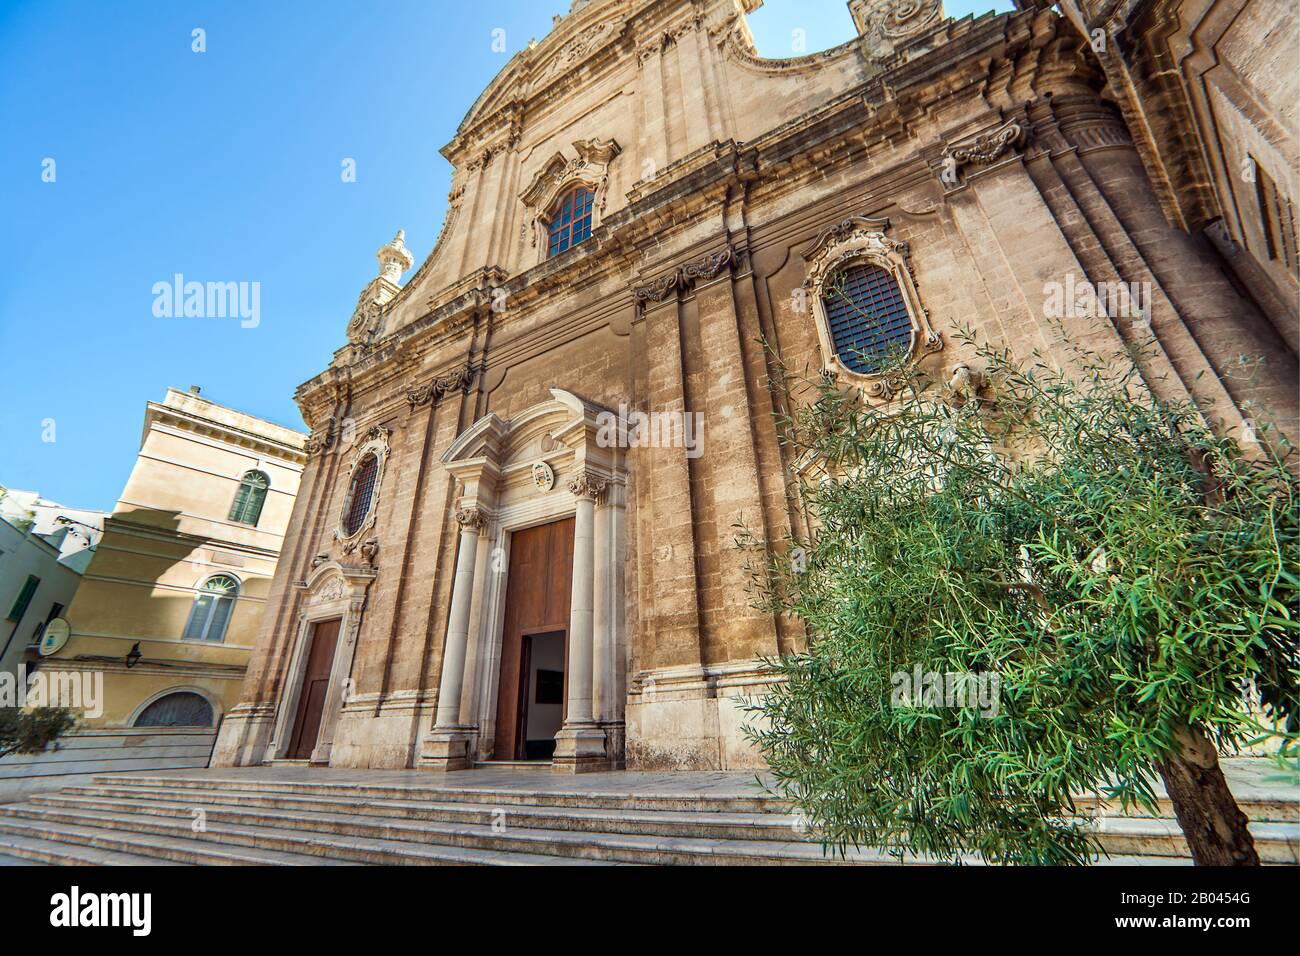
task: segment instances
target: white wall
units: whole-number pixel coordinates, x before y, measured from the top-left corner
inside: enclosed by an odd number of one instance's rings
[[[69,606],[82,578],[74,569],[60,563],[59,549],[31,530],[25,533],[0,517],[0,670],[15,672],[26,648],[38,627],[44,622],[54,603],[62,604],[65,609]],[[16,622],[6,619],[29,575],[38,577],[40,582],[22,618]]]

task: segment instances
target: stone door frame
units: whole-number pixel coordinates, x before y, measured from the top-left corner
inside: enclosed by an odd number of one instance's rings
[[[471,601],[461,677],[444,672],[439,693],[458,691],[456,711],[442,707],[425,745],[420,765],[436,769],[462,769],[483,758],[494,739],[511,538],[515,531],[576,516],[581,508],[588,508],[595,533],[586,559],[596,606],[590,612],[591,711],[601,737],[603,758],[588,760],[585,769],[622,763],[625,663],[623,541],[627,477],[622,426],[615,426],[617,440],[606,447],[597,441],[598,421],[616,413],[559,389],[550,389],[554,400],[534,406],[506,421],[489,412],[452,444],[442,460],[461,488],[455,509],[462,528],[461,548],[474,547],[473,574],[465,595],[452,597],[453,617],[458,600]],[[552,469],[554,484],[546,489],[536,485],[532,467],[540,459]],[[585,744],[592,750],[597,731],[586,729]],[[537,442],[549,435],[554,446],[545,451]],[[575,579],[579,568],[579,543],[575,541]],[[446,641],[454,639],[450,623]]]
[[[314,626],[323,621],[339,619],[340,625],[316,745],[308,761],[313,764],[328,764],[338,720],[344,703],[346,681],[351,673],[367,589],[377,573],[371,568],[356,568],[329,561],[318,565],[297,588],[304,593],[303,605],[298,615],[289,667],[278,697],[272,737],[267,747],[265,762],[286,760],[303,683]]]

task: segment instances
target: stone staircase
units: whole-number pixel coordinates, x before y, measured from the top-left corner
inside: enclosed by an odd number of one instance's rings
[[[416,771],[365,771],[272,767],[95,776],[94,781],[0,807],[0,860],[89,865],[182,864],[259,865],[547,865],[674,864],[745,865],[898,863],[891,855],[869,850],[850,851],[846,860],[826,856],[781,801],[764,794],[747,775],[699,773],[659,774],[617,773],[564,777],[499,767],[436,777]],[[1189,864],[1185,843],[1166,801],[1155,818],[1123,817],[1102,802],[1092,803],[1110,864]],[[1248,816],[1262,860],[1275,865],[1300,862],[1300,794],[1247,781],[1233,786]]]

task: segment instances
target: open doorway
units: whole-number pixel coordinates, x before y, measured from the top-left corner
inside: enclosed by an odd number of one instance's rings
[[[501,650],[495,737],[491,758],[496,761],[549,760],[554,753],[554,736],[562,727],[566,694],[564,685],[573,551],[574,519],[569,518],[512,532]]]
[[[555,736],[562,727],[564,716],[564,687],[565,631],[549,631],[541,633],[525,635],[522,648],[524,656],[520,672],[528,677],[522,686],[527,690],[521,697],[520,726],[523,730],[522,755],[525,760],[550,760],[554,754]]]

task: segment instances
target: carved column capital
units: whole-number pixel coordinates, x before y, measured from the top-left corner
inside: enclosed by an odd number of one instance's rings
[[[458,524],[462,530],[480,530],[486,525],[486,516],[479,508],[464,508],[458,510],[455,516]]]
[[[602,497],[608,484],[606,479],[589,472],[582,472],[573,476],[569,481],[567,486],[570,493],[580,498],[588,498],[594,501],[599,501]]]

